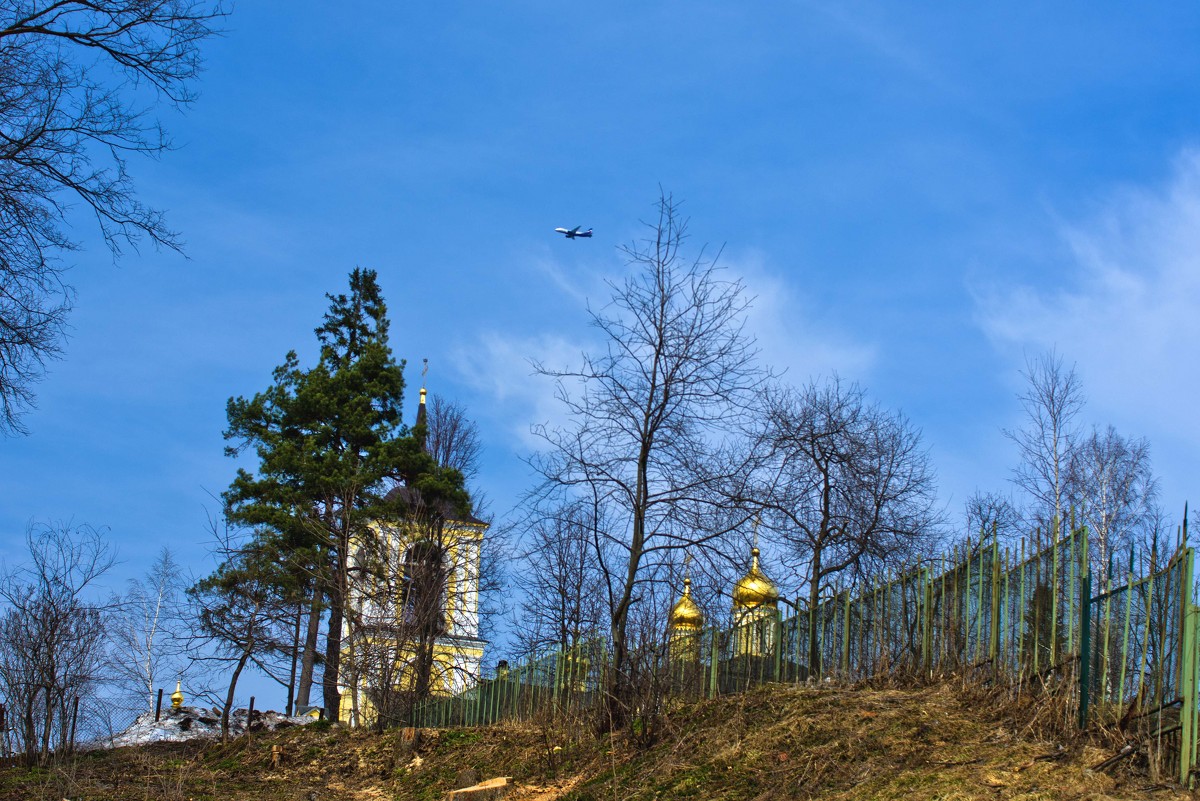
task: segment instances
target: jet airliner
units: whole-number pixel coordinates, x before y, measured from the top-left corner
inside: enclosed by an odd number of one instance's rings
[[[593,234],[593,230],[590,228],[585,231],[581,230],[582,226],[576,226],[575,228],[569,229],[560,227],[555,229],[555,231],[564,235],[569,239],[580,238],[591,238]]]

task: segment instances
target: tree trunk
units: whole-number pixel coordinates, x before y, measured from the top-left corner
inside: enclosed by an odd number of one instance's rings
[[[45,702],[45,716],[43,722],[42,742],[40,756],[40,764],[45,765],[49,763],[51,733],[53,724],[53,700],[49,690],[47,688]]]
[[[632,678],[630,674],[627,628],[629,611],[643,547],[644,524],[639,517],[635,517],[628,569],[622,597],[614,611],[611,630],[613,641],[613,659],[606,700],[606,719],[602,721],[602,727],[610,727],[612,731],[622,728],[628,721],[628,710],[632,695]]]
[[[37,698],[38,691],[35,689],[26,701],[23,718],[26,759],[26,767],[33,768],[37,763],[37,741],[34,708]]]
[[[243,652],[232,674],[221,716],[221,734],[223,743],[228,742],[229,722],[230,713],[233,703],[237,683],[241,673],[250,656],[252,646],[248,646]],[[246,725],[249,726],[249,718]]]
[[[292,653],[285,708],[285,714],[289,716],[294,715],[294,706],[299,655],[301,626],[303,614],[298,603],[297,605],[295,622],[293,633]]]
[[[821,564],[821,549],[814,549],[808,602],[810,622],[809,627],[809,676],[815,680],[821,677],[821,658],[819,644],[819,607]]]
[[[357,727],[361,725],[361,715],[360,708],[359,689],[361,680],[358,663],[353,652],[351,654],[349,676],[350,698],[351,707],[350,714],[350,725]]]
[[[649,494],[648,477],[649,456],[653,443],[653,436],[644,437],[640,447],[636,480],[636,496],[633,510],[632,531],[628,565],[621,599],[613,613],[611,632],[613,637],[613,661],[606,699],[606,720],[602,721],[602,726],[608,726],[615,730],[623,727],[628,720],[628,711],[632,693],[632,679],[629,673],[629,657],[627,641],[627,627],[629,610],[645,545],[645,527],[646,505]]]
[[[319,637],[323,589],[319,581],[314,588],[311,606],[308,614],[307,629],[295,706],[296,709],[306,708],[310,706],[310,696],[317,651],[317,646]]]
[[[431,696],[434,648],[436,641],[436,631],[427,620],[418,635],[414,663],[414,695],[418,702]]]
[[[627,720],[627,706],[629,698],[629,681],[626,675],[628,668],[628,653],[626,641],[626,619],[624,615],[619,622],[615,619],[612,630],[613,642],[613,659],[606,685],[605,713],[600,722],[601,733],[619,730],[624,726]]]
[[[351,553],[351,528],[350,513],[355,501],[355,495],[351,494],[342,499],[343,505],[341,512],[335,515],[332,502],[326,505],[326,529],[336,536],[336,549],[334,553],[333,581],[329,598],[330,612],[326,646],[326,656],[323,674],[323,696],[326,715],[331,722],[339,722],[341,694],[338,688],[340,675],[342,643],[345,613],[349,599],[349,577]]]
[[[323,690],[323,699],[326,717],[333,722],[340,720],[340,694],[338,683],[342,641],[343,613],[341,593],[335,588],[330,597],[330,611],[326,639],[325,661],[322,686]]]

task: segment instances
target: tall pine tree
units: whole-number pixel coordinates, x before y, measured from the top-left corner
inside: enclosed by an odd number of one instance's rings
[[[376,536],[372,523],[395,521],[406,512],[401,504],[385,499],[388,491],[400,483],[420,493],[425,503],[455,514],[468,512],[470,503],[459,471],[439,467],[423,447],[423,432],[408,429],[401,418],[404,362],[395,360],[389,345],[386,308],[374,271],[356,268],[350,275],[350,294],[327,295],[331,305],[316,333],[321,348],[318,364],[303,370],[294,350],[274,372],[271,387],[249,399],[238,397],[228,401],[226,439],[238,443],[225,449],[231,456],[253,446],[260,463],[255,473],[240,469],[224,497],[227,515],[233,523],[273,530],[306,552],[319,554],[315,585],[328,611],[323,679],[324,706],[330,719],[338,720],[340,697],[338,689],[344,628],[355,568],[354,551]]]

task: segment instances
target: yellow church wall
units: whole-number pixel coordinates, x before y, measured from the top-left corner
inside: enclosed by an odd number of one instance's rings
[[[471,645],[458,640],[478,641],[478,596],[479,550],[488,524],[447,521],[442,530],[448,570],[444,608],[447,635],[434,643],[430,692],[435,695],[449,695],[462,690],[478,672],[484,652],[482,646]],[[393,571],[403,569],[403,559],[409,548],[429,539],[417,526],[376,524],[371,528],[386,548],[388,563]],[[368,698],[368,677],[364,677],[356,688],[348,687],[343,690],[339,719],[352,725],[370,725],[376,713]],[[386,630],[388,618],[402,619],[403,611],[398,577],[394,574],[387,577],[396,586],[384,587],[367,585],[355,593],[359,604],[369,604],[371,598],[389,598],[388,589],[395,595],[390,615],[377,607],[369,611],[374,614],[373,625]],[[415,655],[413,650],[398,643],[395,648],[396,667],[400,677],[398,690],[412,685],[411,663]],[[387,647],[386,640],[375,634],[350,631],[345,652],[351,660],[356,648],[370,648],[372,644]],[[358,702],[359,720],[352,722],[355,694]]]

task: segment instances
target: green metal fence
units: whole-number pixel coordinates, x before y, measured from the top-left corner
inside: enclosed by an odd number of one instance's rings
[[[1081,727],[1095,722],[1117,725],[1151,742],[1180,781],[1188,782],[1200,756],[1197,743],[1200,621],[1193,590],[1193,553],[1184,536],[1170,557],[1130,554],[1122,572],[1111,563],[1094,579],[1085,528],[1059,536],[1034,536],[1014,548],[1003,548],[993,535],[968,542],[942,558],[885,575],[870,586],[842,590],[786,619],[778,613],[739,627],[707,629],[636,649],[630,667],[649,698],[700,698],[738,692],[768,682],[929,678],[970,672],[1063,695]],[[498,671],[460,695],[430,699],[415,708],[410,723],[417,726],[479,725],[540,715],[583,714],[596,706],[611,660],[607,642],[596,639]]]

